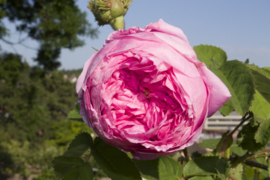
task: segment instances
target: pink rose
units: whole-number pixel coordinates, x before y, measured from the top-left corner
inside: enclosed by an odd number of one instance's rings
[[[150,25],[143,29],[138,27],[134,27],[127,30],[118,30],[109,35],[102,49],[97,52],[85,63],[84,68],[77,82],[76,89],[79,96],[79,101],[81,108],[81,114],[85,123],[89,126],[106,142],[124,151],[132,153],[134,158],[141,159],[153,159],[159,156],[163,156],[168,155],[193,144],[199,137],[206,118],[214,114],[231,96],[227,88],[218,77],[208,70],[204,63],[199,62],[194,51],[183,32],[179,29],[166,23],[162,20],[158,22]]]

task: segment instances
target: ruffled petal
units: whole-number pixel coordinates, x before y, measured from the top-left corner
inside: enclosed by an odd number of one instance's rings
[[[198,63],[197,65],[199,72],[200,72],[203,79],[209,89],[210,93],[209,96],[210,96],[208,108],[208,117],[212,116],[229,98],[230,100],[231,95],[228,89],[224,83],[211,71],[208,69],[204,63]]]

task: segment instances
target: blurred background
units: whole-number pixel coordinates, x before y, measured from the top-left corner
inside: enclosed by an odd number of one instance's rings
[[[34,179],[38,180],[55,179],[50,163],[53,157],[62,154],[72,139],[80,132],[86,131],[92,133],[90,129],[83,123],[67,120],[67,113],[73,109],[77,99],[75,88],[76,81],[86,60],[90,58],[95,51],[92,47],[97,49],[101,48],[109,33],[114,32],[110,26],[98,27],[93,16],[87,8],[88,0],[0,0],[0,179]],[[126,28],[137,26],[144,27],[161,19],[174,26],[181,28],[188,38],[191,45],[207,44],[220,47],[227,52],[229,60],[236,59],[244,61],[249,57],[250,62],[262,67],[270,67],[270,24],[268,19],[270,15],[270,1],[229,0],[225,1],[195,1],[173,0],[169,1],[153,0],[134,0],[125,18],[126,22]],[[97,178],[103,176],[102,172],[98,172]]]

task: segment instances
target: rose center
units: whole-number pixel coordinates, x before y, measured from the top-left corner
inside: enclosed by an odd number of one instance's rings
[[[141,62],[137,59],[133,58],[120,66],[118,70],[115,71],[105,84],[106,97],[112,97],[110,102],[109,102],[113,124],[121,131],[127,131],[127,133],[140,133],[147,134],[147,138],[152,141],[164,139],[177,129],[189,123],[192,118],[190,116],[190,108],[184,97],[180,86],[175,82],[172,68],[158,73],[157,67],[150,60]]]

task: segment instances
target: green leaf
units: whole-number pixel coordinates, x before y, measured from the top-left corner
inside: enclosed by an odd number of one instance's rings
[[[217,163],[219,159],[219,157],[201,157],[190,161],[184,166],[184,170],[183,171],[184,177],[195,176],[200,176],[213,175],[217,175],[216,166]]]
[[[270,67],[264,67],[263,69],[270,75]]]
[[[177,180],[181,178],[182,174],[182,169],[180,165],[174,160],[170,157],[166,156],[168,157],[160,157],[156,159],[152,160],[139,160],[133,159],[137,167],[143,174],[148,175],[160,180]]]
[[[254,169],[252,167],[245,165],[243,167],[243,174],[242,179],[245,180],[254,180],[255,172],[254,174]]]
[[[234,168],[230,168],[229,175],[233,177],[237,180],[244,180],[242,179],[243,173],[243,166],[241,163],[239,164],[235,167]]]
[[[162,180],[178,180],[182,175],[182,169],[181,167],[176,161],[169,157],[160,157],[159,160],[158,168],[159,172],[159,179]]]
[[[259,126],[259,127],[255,135],[255,139],[257,143],[261,143],[263,145],[267,145],[268,141],[269,143],[270,135],[270,118],[265,120],[260,118],[256,116],[255,115],[255,120],[260,123]]]
[[[63,156],[74,157],[80,157],[84,154],[86,150],[90,148],[90,144],[92,140],[92,138],[90,134],[85,132],[76,136],[75,139],[73,139],[69,146],[67,150],[64,154]]]
[[[91,165],[89,163],[85,163],[84,165],[79,167],[79,174],[80,180],[92,180],[93,178],[93,171]]]
[[[198,145],[201,147],[212,149],[215,149],[216,148],[218,144],[221,139],[220,138],[218,139],[209,139],[205,140],[201,143]]]
[[[268,166],[268,162],[267,159],[269,158],[265,158],[268,156],[266,154],[266,157],[260,157],[256,158],[256,161],[261,164]],[[258,170],[262,173],[260,174],[264,176],[264,178],[269,177],[268,172],[268,170],[260,169],[258,167],[257,171]]]
[[[82,122],[84,122],[81,115],[80,114],[80,109],[79,104],[77,104],[75,109],[69,112],[68,115],[68,119],[71,120]]]
[[[231,147],[231,154],[235,154],[239,156],[242,156],[246,154],[247,150],[245,150],[241,147],[234,143],[233,143]]]
[[[161,157],[153,160],[139,160],[133,159],[133,161],[138,169],[139,169],[142,174],[148,175],[153,177],[157,179],[159,179],[159,162]]]
[[[227,58],[227,56],[225,52],[221,49],[217,47],[208,45],[200,45],[198,46],[194,46],[194,51],[196,52],[197,56],[200,61],[205,63],[208,67],[213,64],[217,67],[219,67],[224,63],[226,62]]]
[[[96,161],[100,166],[105,173],[113,180],[141,180],[141,177],[139,172],[135,165],[127,155],[127,154],[112,146],[102,141],[98,136],[90,147],[91,148],[91,152],[93,156]]]
[[[242,179],[245,180],[259,180],[264,179],[263,175],[257,168],[253,168],[249,166],[245,165],[242,167],[244,167],[243,170],[243,174]]]
[[[92,168],[89,163],[84,163],[84,162],[81,158],[77,157],[67,157],[59,156],[61,157],[56,157],[52,162],[54,165],[54,170],[56,174],[60,179],[64,177],[64,179],[69,180],[78,179],[79,176],[81,179],[82,180],[89,180],[93,179],[93,173]]]
[[[246,66],[250,68],[250,69],[256,73],[259,73],[260,74],[269,79],[270,79],[270,75],[267,71],[269,70],[266,68],[259,68],[258,66],[247,64]],[[258,74],[254,74],[256,75]]]
[[[266,118],[264,119],[270,118],[270,90],[269,92],[270,86],[270,75],[267,71],[267,70],[260,68],[254,65],[246,65],[250,68],[255,79],[256,89],[257,90],[256,92],[254,101],[253,101],[251,109],[255,115],[259,116],[262,118]]]
[[[79,167],[75,167],[73,168],[67,172],[62,180],[78,180],[79,176]]]
[[[202,157],[202,154],[197,151],[196,151],[191,154],[191,158],[194,159],[201,157]]]
[[[56,165],[69,166],[83,165],[84,163],[84,162],[81,158],[77,157],[68,157],[58,156],[60,157],[55,157],[52,162],[52,163]]]
[[[220,113],[224,116],[227,116],[231,114],[231,113],[234,109],[233,105],[232,104],[231,100],[229,100],[219,109]]]
[[[54,172],[57,177],[61,179],[65,176],[66,173],[70,171],[73,167],[74,166],[66,166],[58,165],[54,165],[53,168],[54,168]]]
[[[227,176],[228,178],[229,169],[230,171],[230,166],[229,162],[223,159],[219,159],[217,162],[216,167],[217,172],[219,177],[223,180],[226,180]]]
[[[255,88],[253,76],[250,71],[248,67],[241,62],[236,60],[232,60],[234,61],[228,61],[223,64],[219,69],[216,68],[212,65],[210,65],[210,70],[220,78],[227,87],[229,90],[232,96],[230,100],[235,109],[238,113],[239,114],[243,115],[248,111],[255,92]],[[227,112],[221,112],[222,114],[226,114],[229,112],[225,111]]]
[[[250,109],[256,116],[260,116],[262,118],[266,119],[270,118],[270,104],[256,89],[256,92],[254,96],[254,101],[253,99],[252,106],[251,105]]]
[[[194,176],[196,177],[189,178],[189,180],[215,180],[210,176]]]
[[[252,152],[256,152],[256,151],[260,150],[266,146],[266,144],[263,144],[256,142],[255,137],[255,133],[258,131],[259,127],[260,126],[252,126],[249,122],[247,125],[243,126],[242,130],[238,133],[237,140],[237,144],[245,150],[247,150]]]
[[[52,162],[53,163],[54,171],[57,177],[59,177],[61,179],[76,166],[83,165],[84,163],[84,162],[81,158],[75,157],[66,157],[60,156],[55,158],[54,158]]]

